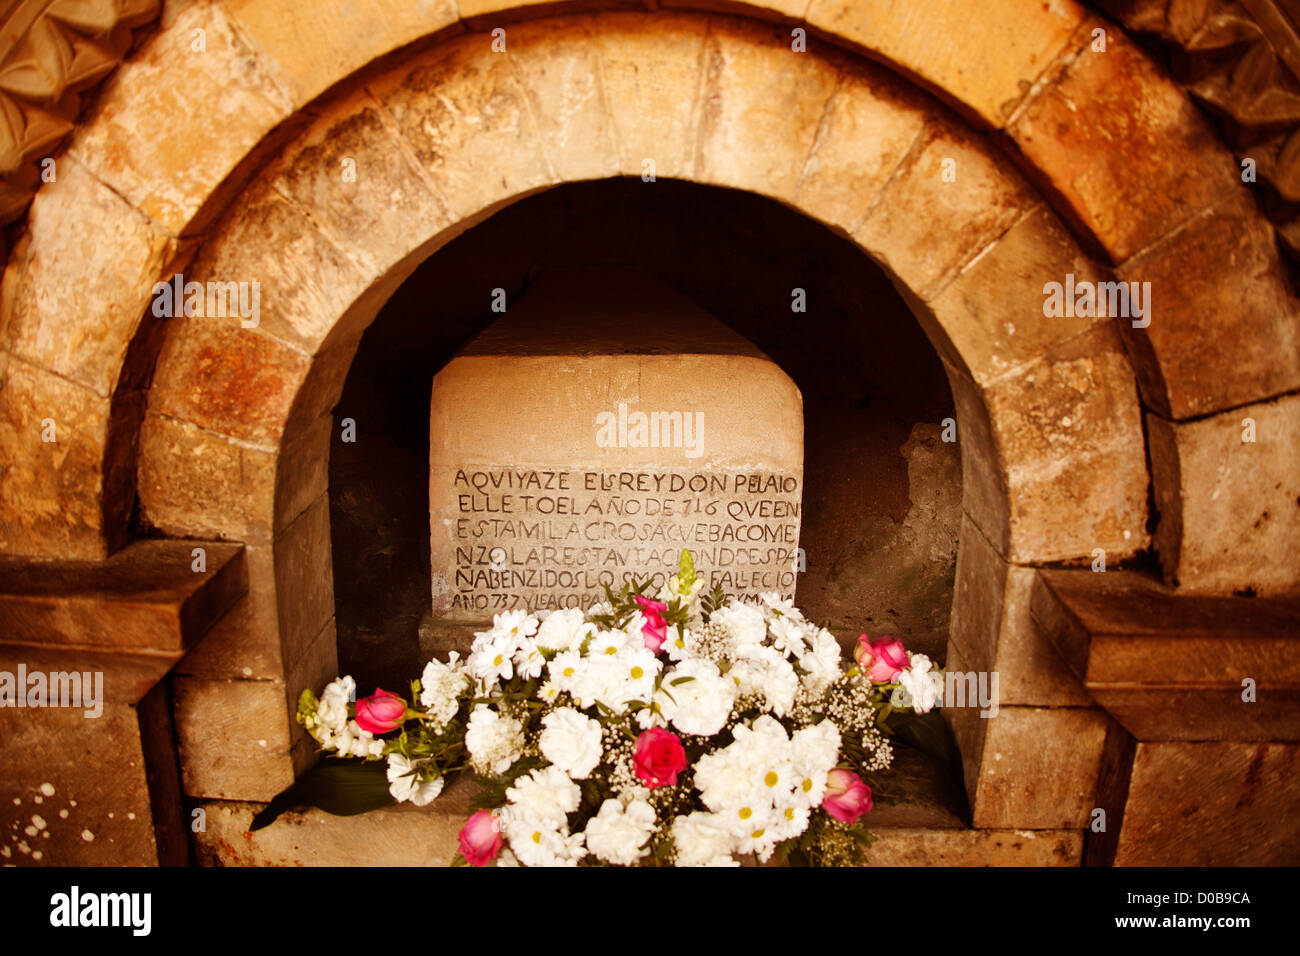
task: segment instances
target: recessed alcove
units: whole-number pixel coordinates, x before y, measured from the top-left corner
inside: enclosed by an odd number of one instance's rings
[[[335,412],[337,437],[350,418],[355,442],[334,438],[329,459],[330,514],[340,670],[357,676],[359,686],[400,686],[420,667],[419,630],[429,611],[428,414],[432,378],[462,346],[501,315],[491,310],[497,288],[513,305],[549,267],[636,263],[755,345],[792,378],[803,395],[805,442],[801,543],[807,568],[798,575],[797,602],[813,619],[829,622],[846,644],[862,633],[898,636],[912,649],[944,659],[960,523],[961,473],[958,444],[942,440],[943,420],[954,416],[951,390],[934,350],[882,270],[850,243],[797,212],[753,194],[668,180],[613,179],[556,187],[508,206],[436,252],[396,291],[362,339]]]

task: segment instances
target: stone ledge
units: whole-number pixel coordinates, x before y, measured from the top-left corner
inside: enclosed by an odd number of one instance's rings
[[[1094,699],[1140,740],[1300,740],[1300,634],[1300,597],[1257,598],[1190,596],[1181,594],[1144,575],[1132,571],[1039,570],[1030,601],[1035,627],[1054,645]],[[1255,680],[1258,699],[1247,707],[1241,697],[1245,677]]]
[[[146,540],[132,543],[103,562],[76,561],[37,563],[18,558],[0,558],[0,631],[6,643],[138,654],[158,654],[179,659],[248,589],[242,544],[192,541]],[[192,571],[192,550],[198,546],[206,550],[206,571]]]

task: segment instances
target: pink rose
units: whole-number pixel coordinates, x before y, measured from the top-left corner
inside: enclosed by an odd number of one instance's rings
[[[678,773],[687,767],[687,759],[680,740],[676,735],[662,728],[653,728],[642,733],[637,739],[634,756],[634,767],[637,777],[651,789],[664,785],[676,785]]]
[[[369,697],[358,700],[356,706],[356,722],[362,730],[376,735],[385,733],[400,727],[404,722],[407,708],[405,700],[398,695],[377,688],[375,693]]]
[[[660,601],[648,599],[636,594],[635,600],[642,609],[643,622],[642,630],[645,647],[655,653],[659,651],[666,639],[666,623],[661,614],[667,610],[667,605]]]
[[[869,642],[868,635],[862,633],[857,642],[854,652],[854,657],[859,667],[874,683],[892,683],[909,664],[909,657],[901,641],[891,638],[881,638],[874,642]]]
[[[501,827],[496,814],[488,810],[481,810],[471,815],[459,834],[459,847],[462,855],[469,865],[477,867],[484,866],[498,855],[502,847]]]
[[[824,796],[821,807],[834,818],[846,824],[853,824],[858,818],[872,809],[871,790],[854,771],[837,767],[829,772]]]

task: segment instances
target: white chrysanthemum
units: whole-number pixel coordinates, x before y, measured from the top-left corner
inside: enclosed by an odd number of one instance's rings
[[[655,811],[645,800],[634,800],[625,807],[618,799],[606,799],[597,814],[587,824],[585,832],[587,849],[604,861],[619,865],[630,865],[649,851],[642,849],[655,830]]]
[[[420,702],[436,726],[444,725],[454,718],[460,706],[460,697],[470,682],[457,652],[450,652],[448,664],[433,659],[425,666],[421,679]]]
[[[778,592],[766,592],[759,595],[764,614],[771,620],[784,618],[793,620],[797,622],[803,620],[802,612],[794,605],[793,599],[783,599]]]
[[[828,719],[794,732],[791,742],[794,782],[793,804],[797,806],[811,807],[820,806],[824,795],[828,773],[837,765],[842,740],[839,729]]]
[[[739,658],[746,648],[763,644],[767,636],[767,624],[761,612],[753,606],[734,600],[713,612],[708,623],[724,626],[731,636],[731,656]]]
[[[553,682],[548,680],[542,683],[537,692],[538,699],[546,703],[553,703],[558,699],[561,692],[560,688]]]
[[[666,695],[672,695],[660,704],[665,716],[681,733],[699,736],[712,736],[721,730],[730,714],[735,698],[735,685],[720,675],[717,667],[710,661],[695,659],[681,662],[665,674],[661,686]]]
[[[579,678],[580,672],[587,666],[586,661],[575,649],[559,653],[547,663],[547,668],[550,679],[561,691],[571,692]]]
[[[587,652],[589,657],[598,659],[603,656],[614,657],[630,643],[629,633],[625,630],[599,630],[593,636]],[[638,630],[638,641],[640,640]]]
[[[564,866],[574,866],[587,853],[583,845],[584,834],[569,834],[567,825],[555,826],[548,821],[529,817],[521,813],[507,814],[503,812],[505,836],[518,863],[531,867]]]
[[[586,779],[600,762],[601,754],[601,724],[569,707],[561,707],[545,715],[542,720],[543,729],[539,741],[540,750],[545,758],[574,779]]]
[[[925,654],[910,654],[909,667],[901,672],[897,679],[899,690],[905,693],[902,702],[903,706],[912,706],[916,713],[929,713],[941,699],[943,692],[943,673],[932,670],[932,662]]]
[[[803,685],[816,694],[820,694],[832,683],[840,677],[842,652],[838,642],[830,632],[824,629],[818,629],[814,632],[806,634],[810,649],[797,660],[805,673],[802,678]]]
[[[445,782],[442,776],[423,782],[419,779],[421,762],[417,761],[413,762],[400,753],[395,752],[388,755],[387,775],[391,795],[399,802],[409,801],[418,806],[428,805],[442,792]]]
[[[729,829],[714,813],[694,812],[676,818],[673,822],[671,831],[676,849],[676,865],[684,867],[716,865],[714,861],[724,857],[730,860],[735,841]]]
[[[770,630],[772,637],[772,646],[786,657],[800,657],[806,652],[805,637],[805,629],[801,623],[788,617],[778,617],[771,621]]]
[[[644,647],[628,646],[617,657],[621,669],[623,682],[620,704],[635,700],[648,701],[653,693],[655,681],[662,668],[662,663],[655,653]]]
[[[543,648],[558,652],[577,650],[586,636],[594,630],[594,626],[585,621],[583,612],[575,607],[550,613],[541,623],[535,636],[536,644]]]
[[[527,639],[517,650],[514,657],[514,663],[517,675],[523,679],[527,680],[539,677],[547,663],[540,649],[532,639]]]
[[[667,626],[665,640],[660,650],[672,661],[677,662],[685,659],[691,655],[688,647],[687,634],[675,624]]]
[[[514,673],[514,658],[520,647],[520,642],[517,636],[508,631],[501,632],[494,628],[490,631],[478,633],[466,663],[467,669],[473,676],[490,687],[498,680],[510,680]]]
[[[534,770],[526,776],[520,778],[505,792],[509,806],[501,812],[511,818],[517,816],[549,823],[552,829],[566,827],[567,814],[575,811],[578,807],[581,794],[580,788],[557,766],[548,766]]]
[[[504,774],[522,754],[524,743],[523,727],[519,721],[502,715],[485,705],[478,705],[471,714],[465,736],[465,744],[475,770],[486,775]]]
[[[539,622],[536,617],[523,610],[516,610],[494,616],[493,631],[510,636],[520,642],[534,635],[538,630]]]

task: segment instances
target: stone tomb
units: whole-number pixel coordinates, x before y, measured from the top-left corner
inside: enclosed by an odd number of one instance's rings
[[[604,266],[551,269],[501,318],[466,346],[433,380],[430,418],[430,496],[433,620],[448,625],[483,623],[501,611],[586,607],[633,578],[665,582],[684,547],[690,549],[710,589],[716,583],[729,595],[752,598],[767,590],[794,597],[802,494],[803,425],[801,393],[783,371],[750,343],[637,267]]]

